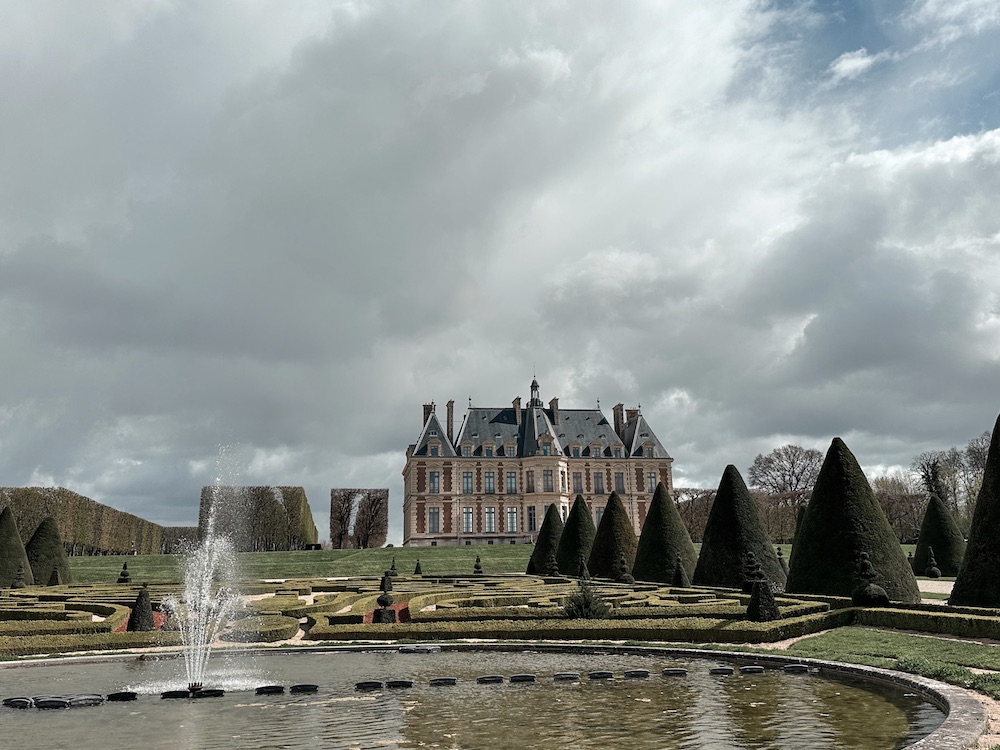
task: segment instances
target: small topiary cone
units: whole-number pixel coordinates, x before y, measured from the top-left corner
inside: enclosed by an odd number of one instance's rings
[[[480,557],[481,556],[477,555],[474,565],[474,569],[473,571],[475,575],[483,575],[484,573]]]
[[[781,568],[787,577],[789,571],[788,566],[787,560],[784,558],[782,548],[777,546],[776,553],[779,564]]]
[[[414,575],[422,575],[422,571],[421,564],[419,558],[416,561],[416,563],[414,571]]]
[[[937,567],[937,563],[934,556],[933,547],[928,546],[927,554],[928,560],[928,565],[924,572],[925,576],[931,578],[940,578],[942,574],[940,569]]]
[[[857,606],[866,606],[870,607],[889,606],[890,602],[886,590],[874,582],[877,575],[866,551],[862,551],[859,555],[856,577],[858,581],[858,585],[852,593],[852,602]]]
[[[62,581],[59,569],[57,568],[53,568],[48,580],[47,585],[50,586],[57,586],[62,585]]]
[[[581,553],[578,563],[579,577],[582,580],[590,580],[591,576],[585,559]]]
[[[392,579],[390,571],[386,570],[380,582],[380,590],[383,592],[388,592],[393,590]]]
[[[619,559],[617,581],[621,583],[629,584],[633,584],[635,580],[630,571],[630,566],[626,557],[623,553]]]
[[[747,619],[753,622],[767,622],[779,619],[780,613],[769,583],[765,580],[760,580],[753,583],[750,600],[747,611]]]
[[[545,563],[545,575],[550,576],[560,576],[560,572],[556,557],[553,551],[547,557]]]
[[[761,566],[752,552],[748,552],[744,559],[744,580],[742,590],[743,594],[751,594],[755,584],[765,580]]]
[[[11,587],[13,589],[26,588],[25,579],[25,571],[23,565],[19,565],[14,577]]]
[[[127,626],[127,631],[132,632],[146,632],[154,630],[155,626],[154,622],[152,608],[148,588],[144,585],[139,591],[131,612]]]
[[[390,568],[387,574],[393,577],[398,576],[398,571],[396,565],[396,560],[393,556]]]
[[[127,562],[124,562],[122,568],[122,569],[117,580],[117,584],[130,584],[130,574],[128,570]]]

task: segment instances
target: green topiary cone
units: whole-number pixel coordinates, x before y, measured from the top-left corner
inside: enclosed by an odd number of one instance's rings
[[[938,569],[946,576],[957,576],[966,548],[965,538],[942,500],[936,495],[932,494],[923,518],[912,563],[913,571],[921,574],[930,566],[928,560],[928,551],[932,546]]]
[[[786,590],[790,593],[814,593],[850,597],[856,586],[855,573],[861,551],[867,551],[875,576],[873,583],[882,587],[892,601],[919,602],[920,598],[915,577],[856,459],[840,438],[834,438],[823,463],[791,552]]]
[[[590,509],[582,496],[578,494],[568,515],[559,540],[556,556],[558,567],[562,574],[575,577],[580,577],[580,563],[581,557],[584,561],[589,557],[596,532]]]
[[[962,606],[1000,607],[1000,557],[996,550],[997,540],[1000,536],[1000,418],[999,416],[993,430],[982,483],[978,496],[965,553],[948,604]]]
[[[692,542],[688,531],[664,483],[660,482],[656,488],[638,542],[632,573],[636,580],[670,584],[674,581],[676,568],[679,560],[688,578],[693,574],[697,560],[697,552]]]
[[[72,576],[59,530],[53,517],[49,516],[42,521],[29,541],[25,546],[26,555],[31,566],[32,574],[36,582],[51,580],[53,570],[58,570],[61,583],[66,584],[72,582]]]
[[[0,514],[0,587],[9,588],[13,584],[19,567],[23,570],[23,584],[28,586],[33,585],[34,580],[29,562],[11,508],[6,506]]]
[[[748,555],[752,555],[761,568],[764,579],[779,589],[784,589],[786,577],[760,515],[758,507],[735,465],[728,465],[723,474],[706,525],[701,548],[692,580],[695,585],[719,586],[739,588],[744,585],[744,564]]]
[[[563,523],[558,509],[555,504],[549,504],[542,525],[539,530],[532,553],[525,573],[535,575],[543,575],[547,573],[547,567],[546,562],[549,554],[556,554],[563,529]]]
[[[624,556],[630,570],[634,562],[637,545],[637,541],[632,524],[621,500],[616,492],[611,492],[600,524],[597,529],[588,564],[591,575],[599,578],[618,579],[620,560]]]
[[[132,632],[146,632],[154,630],[154,621],[151,603],[148,588],[144,585],[140,590],[131,611],[127,626],[127,631]]]

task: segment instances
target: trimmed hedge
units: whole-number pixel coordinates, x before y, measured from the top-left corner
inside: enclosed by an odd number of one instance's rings
[[[234,622],[221,636],[221,640],[229,642],[271,642],[290,639],[298,633],[300,626],[298,620],[280,615],[259,615],[245,618]]]
[[[151,633],[147,632],[98,633],[78,635],[0,636],[0,654],[8,656],[24,656],[42,654],[106,650],[120,650],[158,646],[181,646],[180,634],[175,632],[156,631]]]
[[[631,521],[617,492],[612,491],[596,532],[588,564],[589,573],[594,577],[613,579],[618,578],[620,562],[623,556],[628,570],[634,565],[637,546],[637,541]]]
[[[556,554],[556,558],[559,570],[563,575],[578,577],[582,575],[581,560],[585,563],[590,556],[596,532],[590,509],[582,495],[578,494],[567,518],[560,537]]]
[[[0,514],[0,588],[10,588],[21,569],[23,576],[23,583],[27,586],[33,585],[34,581],[31,569],[13,512],[10,507],[5,507]]]
[[[44,581],[51,585],[54,573],[58,576],[58,584],[68,584],[72,582],[72,575],[63,545],[61,534],[55,520],[52,516],[47,516],[39,525],[28,542],[25,546],[25,552],[31,566],[32,574],[36,583],[40,584]]]
[[[932,547],[938,568],[944,576],[957,576],[967,547],[965,538],[945,504],[937,495],[931,494],[922,522],[913,558],[913,568],[916,575],[923,575],[929,564],[928,550]]]
[[[669,584],[674,581],[680,563],[689,581],[694,572],[698,556],[688,531],[664,483],[660,481],[656,488],[638,540],[632,574],[636,580],[658,582]]]
[[[554,503],[547,507],[543,522],[540,528],[525,573],[541,575],[545,573],[547,560],[550,555],[555,556],[563,530],[563,523],[558,509]]]

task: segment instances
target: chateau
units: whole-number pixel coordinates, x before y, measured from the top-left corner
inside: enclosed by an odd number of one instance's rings
[[[408,546],[533,543],[548,505],[555,503],[565,519],[577,495],[584,496],[598,525],[610,491],[619,493],[638,535],[657,483],[662,481],[672,494],[672,459],[648,425],[639,408],[627,409],[620,403],[613,408],[613,424],[609,423],[600,409],[561,409],[557,397],[550,400],[547,409],[540,398],[538,380],[531,381],[531,398],[524,407],[519,396],[507,407],[469,407],[457,434],[454,430],[454,401],[449,401],[444,425],[433,403],[423,404],[422,427],[417,442],[408,446],[404,470],[403,545]]]

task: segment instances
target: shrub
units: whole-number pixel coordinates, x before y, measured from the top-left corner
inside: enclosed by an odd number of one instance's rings
[[[555,504],[549,504],[542,525],[539,530],[531,556],[526,570],[526,574],[541,575],[545,573],[545,563],[549,554],[556,554],[560,538],[563,531],[563,523],[559,511]]]
[[[992,435],[983,478],[974,512],[965,554],[949,600],[950,604],[993,607],[1000,606],[1000,555],[996,555],[996,544],[1000,534],[1000,417],[998,417]]]
[[[681,564],[688,579],[693,574],[697,560],[697,554],[689,533],[664,483],[660,482],[656,488],[638,541],[632,574],[637,580],[654,582],[671,583],[675,580],[677,566]]]
[[[692,580],[695,585],[741,587],[744,581],[744,563],[748,554],[752,554],[760,566],[765,579],[779,588],[785,588],[786,576],[778,559],[757,506],[738,470],[734,465],[728,465],[724,471],[706,525],[700,553]]]
[[[152,608],[148,588],[144,586],[141,587],[131,611],[126,630],[130,632],[144,632],[154,630],[154,621]]]
[[[689,588],[691,585],[691,581],[679,555],[678,556],[675,566],[674,575],[670,585],[682,588]]]
[[[48,515],[40,524],[25,547],[25,552],[29,562],[35,582],[50,581],[54,571],[58,571],[58,576],[61,583],[72,583],[72,576],[59,530],[53,517]]]
[[[762,580],[758,580],[753,585],[747,611],[747,619],[752,622],[769,622],[780,618],[780,613],[769,582]]]
[[[957,576],[966,548],[965,538],[945,504],[936,494],[931,494],[921,526],[912,563],[915,573],[922,573],[929,567],[938,567],[942,576]],[[928,561],[928,550],[933,547],[937,566],[931,566]]]
[[[867,551],[876,576],[875,581],[893,601],[917,602],[921,599],[913,573],[856,459],[840,438],[834,438],[825,458],[792,549],[786,591],[796,593],[810,593],[850,596],[855,588],[856,563],[860,552]]]
[[[130,575],[128,568],[128,561],[124,562],[120,573],[117,580],[117,584],[128,584],[131,582]]]
[[[560,537],[556,553],[556,559],[559,571],[568,576],[581,577],[581,561],[585,561],[590,555],[596,531],[590,510],[582,495],[578,494],[567,518]]]
[[[568,619],[603,619],[610,616],[611,608],[596,592],[591,584],[585,581],[581,580],[579,584],[578,591],[570,595],[565,606],[565,613]]]
[[[7,588],[11,586],[15,580],[19,566],[23,571],[23,584],[31,586],[34,582],[31,567],[12,512],[9,506],[0,511],[0,587]]]
[[[609,497],[603,516],[596,532],[588,564],[588,569],[593,577],[617,579],[620,560],[624,555],[629,568],[634,564],[637,542],[631,521],[618,494],[613,491]]]

